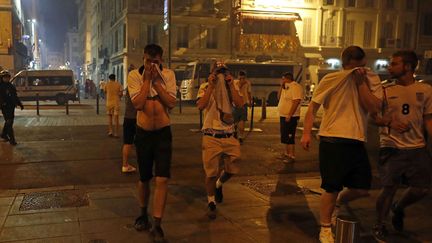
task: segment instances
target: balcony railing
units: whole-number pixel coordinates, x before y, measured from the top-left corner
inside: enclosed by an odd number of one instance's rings
[[[296,52],[299,46],[299,43],[296,37],[292,36],[277,35],[259,34],[242,34],[239,38],[239,50],[243,52],[277,52],[281,51]]]

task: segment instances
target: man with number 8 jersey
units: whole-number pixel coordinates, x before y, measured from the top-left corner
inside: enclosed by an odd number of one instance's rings
[[[419,61],[414,51],[398,51],[392,55],[391,62],[388,70],[395,82],[384,84],[384,95],[382,113],[376,121],[380,128],[380,151],[378,169],[383,187],[377,199],[376,205],[377,215],[377,222],[373,229],[373,235],[378,242],[387,242],[388,233],[384,223],[391,209],[392,212],[392,226],[397,231],[404,231],[404,209],[423,198],[429,190],[431,183],[431,159],[426,149],[425,129],[430,136],[432,132],[432,87],[427,84],[415,81],[413,74]],[[398,188],[402,184],[409,186],[398,202],[393,202],[393,198]]]

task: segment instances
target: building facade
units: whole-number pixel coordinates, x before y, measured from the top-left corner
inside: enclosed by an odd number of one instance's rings
[[[431,8],[426,0],[279,0],[275,1],[261,0],[196,0],[172,1],[171,36],[168,35],[164,12],[164,0],[93,0],[81,2],[80,12],[86,12],[86,15],[80,14],[80,37],[87,47],[85,53],[85,65],[90,78],[97,80],[107,77],[111,73],[116,74],[119,81],[125,85],[126,76],[130,65],[138,66],[142,65],[143,47],[150,42],[160,44],[165,50],[165,61],[171,60],[172,68],[180,67],[188,62],[200,59],[225,59],[267,61],[287,61],[300,62],[305,66],[302,75],[304,82],[316,83],[324,74],[341,68],[340,53],[346,46],[357,45],[365,49],[368,57],[368,64],[372,69],[385,77],[389,56],[397,49],[415,49],[422,58],[431,48]],[[89,34],[83,34],[84,28]],[[170,58],[168,58],[170,45]]]
[[[64,47],[64,57],[65,65],[73,71],[76,76],[80,71],[79,66],[80,55],[77,51],[79,48],[79,36],[78,31],[76,28],[72,28],[66,33],[66,37]]]
[[[24,27],[25,19],[21,7],[21,0],[0,0],[0,21],[1,25],[0,32],[0,64],[4,69],[8,69],[10,72],[15,73],[26,68],[29,61],[29,58],[26,47],[23,43]]]

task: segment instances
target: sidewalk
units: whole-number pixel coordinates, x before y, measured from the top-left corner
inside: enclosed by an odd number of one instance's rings
[[[218,206],[218,218],[211,222],[205,215],[206,209],[205,192],[203,188],[192,185],[187,182],[170,182],[168,200],[163,225],[168,242],[218,242],[249,243],[316,242],[318,231],[319,177],[296,179],[291,177],[262,179],[264,178],[254,178],[234,180],[224,186],[224,202]],[[151,242],[146,232],[136,232],[133,228],[133,222],[139,211],[135,195],[135,186],[131,184],[118,184],[114,185],[74,186],[28,190],[9,190],[0,192],[0,217],[3,228],[0,235],[0,242]],[[432,233],[430,229],[430,221],[431,213],[426,210],[432,201],[430,196],[423,203],[413,206],[407,213],[406,227],[409,233],[399,234],[393,233],[393,242],[432,242]],[[361,199],[350,206],[362,225],[362,242],[374,242],[369,233],[373,222],[372,217],[374,210],[373,204],[378,191],[373,189],[371,198]],[[67,193],[74,195],[57,195],[54,200],[49,201],[48,192]],[[70,201],[83,204],[79,207],[61,206],[70,204]],[[30,210],[30,209],[44,207],[49,209]],[[290,188],[289,192],[277,188]],[[409,231],[415,228],[415,232]]]

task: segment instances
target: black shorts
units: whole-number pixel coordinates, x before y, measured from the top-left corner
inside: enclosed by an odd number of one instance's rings
[[[363,142],[355,140],[336,138],[321,137],[319,149],[319,153],[320,171],[322,179],[321,187],[328,193],[340,192],[345,187],[356,189],[360,189],[369,190],[371,187],[371,181],[372,177],[371,172],[371,168],[366,150]]]
[[[135,141],[140,177],[140,180],[143,182],[150,180],[153,176],[153,163],[154,165],[154,175],[157,177],[161,177],[170,178],[170,172],[172,153],[172,136],[170,126],[168,126],[155,131],[146,131],[137,126],[136,132]]]
[[[235,122],[243,121],[247,121],[248,113],[248,109],[247,105],[242,106],[244,107],[235,107],[233,113],[233,117]]]
[[[425,147],[423,148],[404,150],[389,147],[385,148],[381,148],[379,158],[378,169],[383,186],[393,186],[402,184],[415,187],[428,188],[431,186],[431,158]]]
[[[124,118],[123,125],[123,143],[125,144],[132,145],[134,142],[134,140],[136,132],[136,119]]]
[[[285,117],[280,117],[280,129],[281,139],[281,143],[286,144],[295,144],[295,138],[297,125],[298,123],[299,117],[291,117],[290,121],[288,122],[285,121]]]

